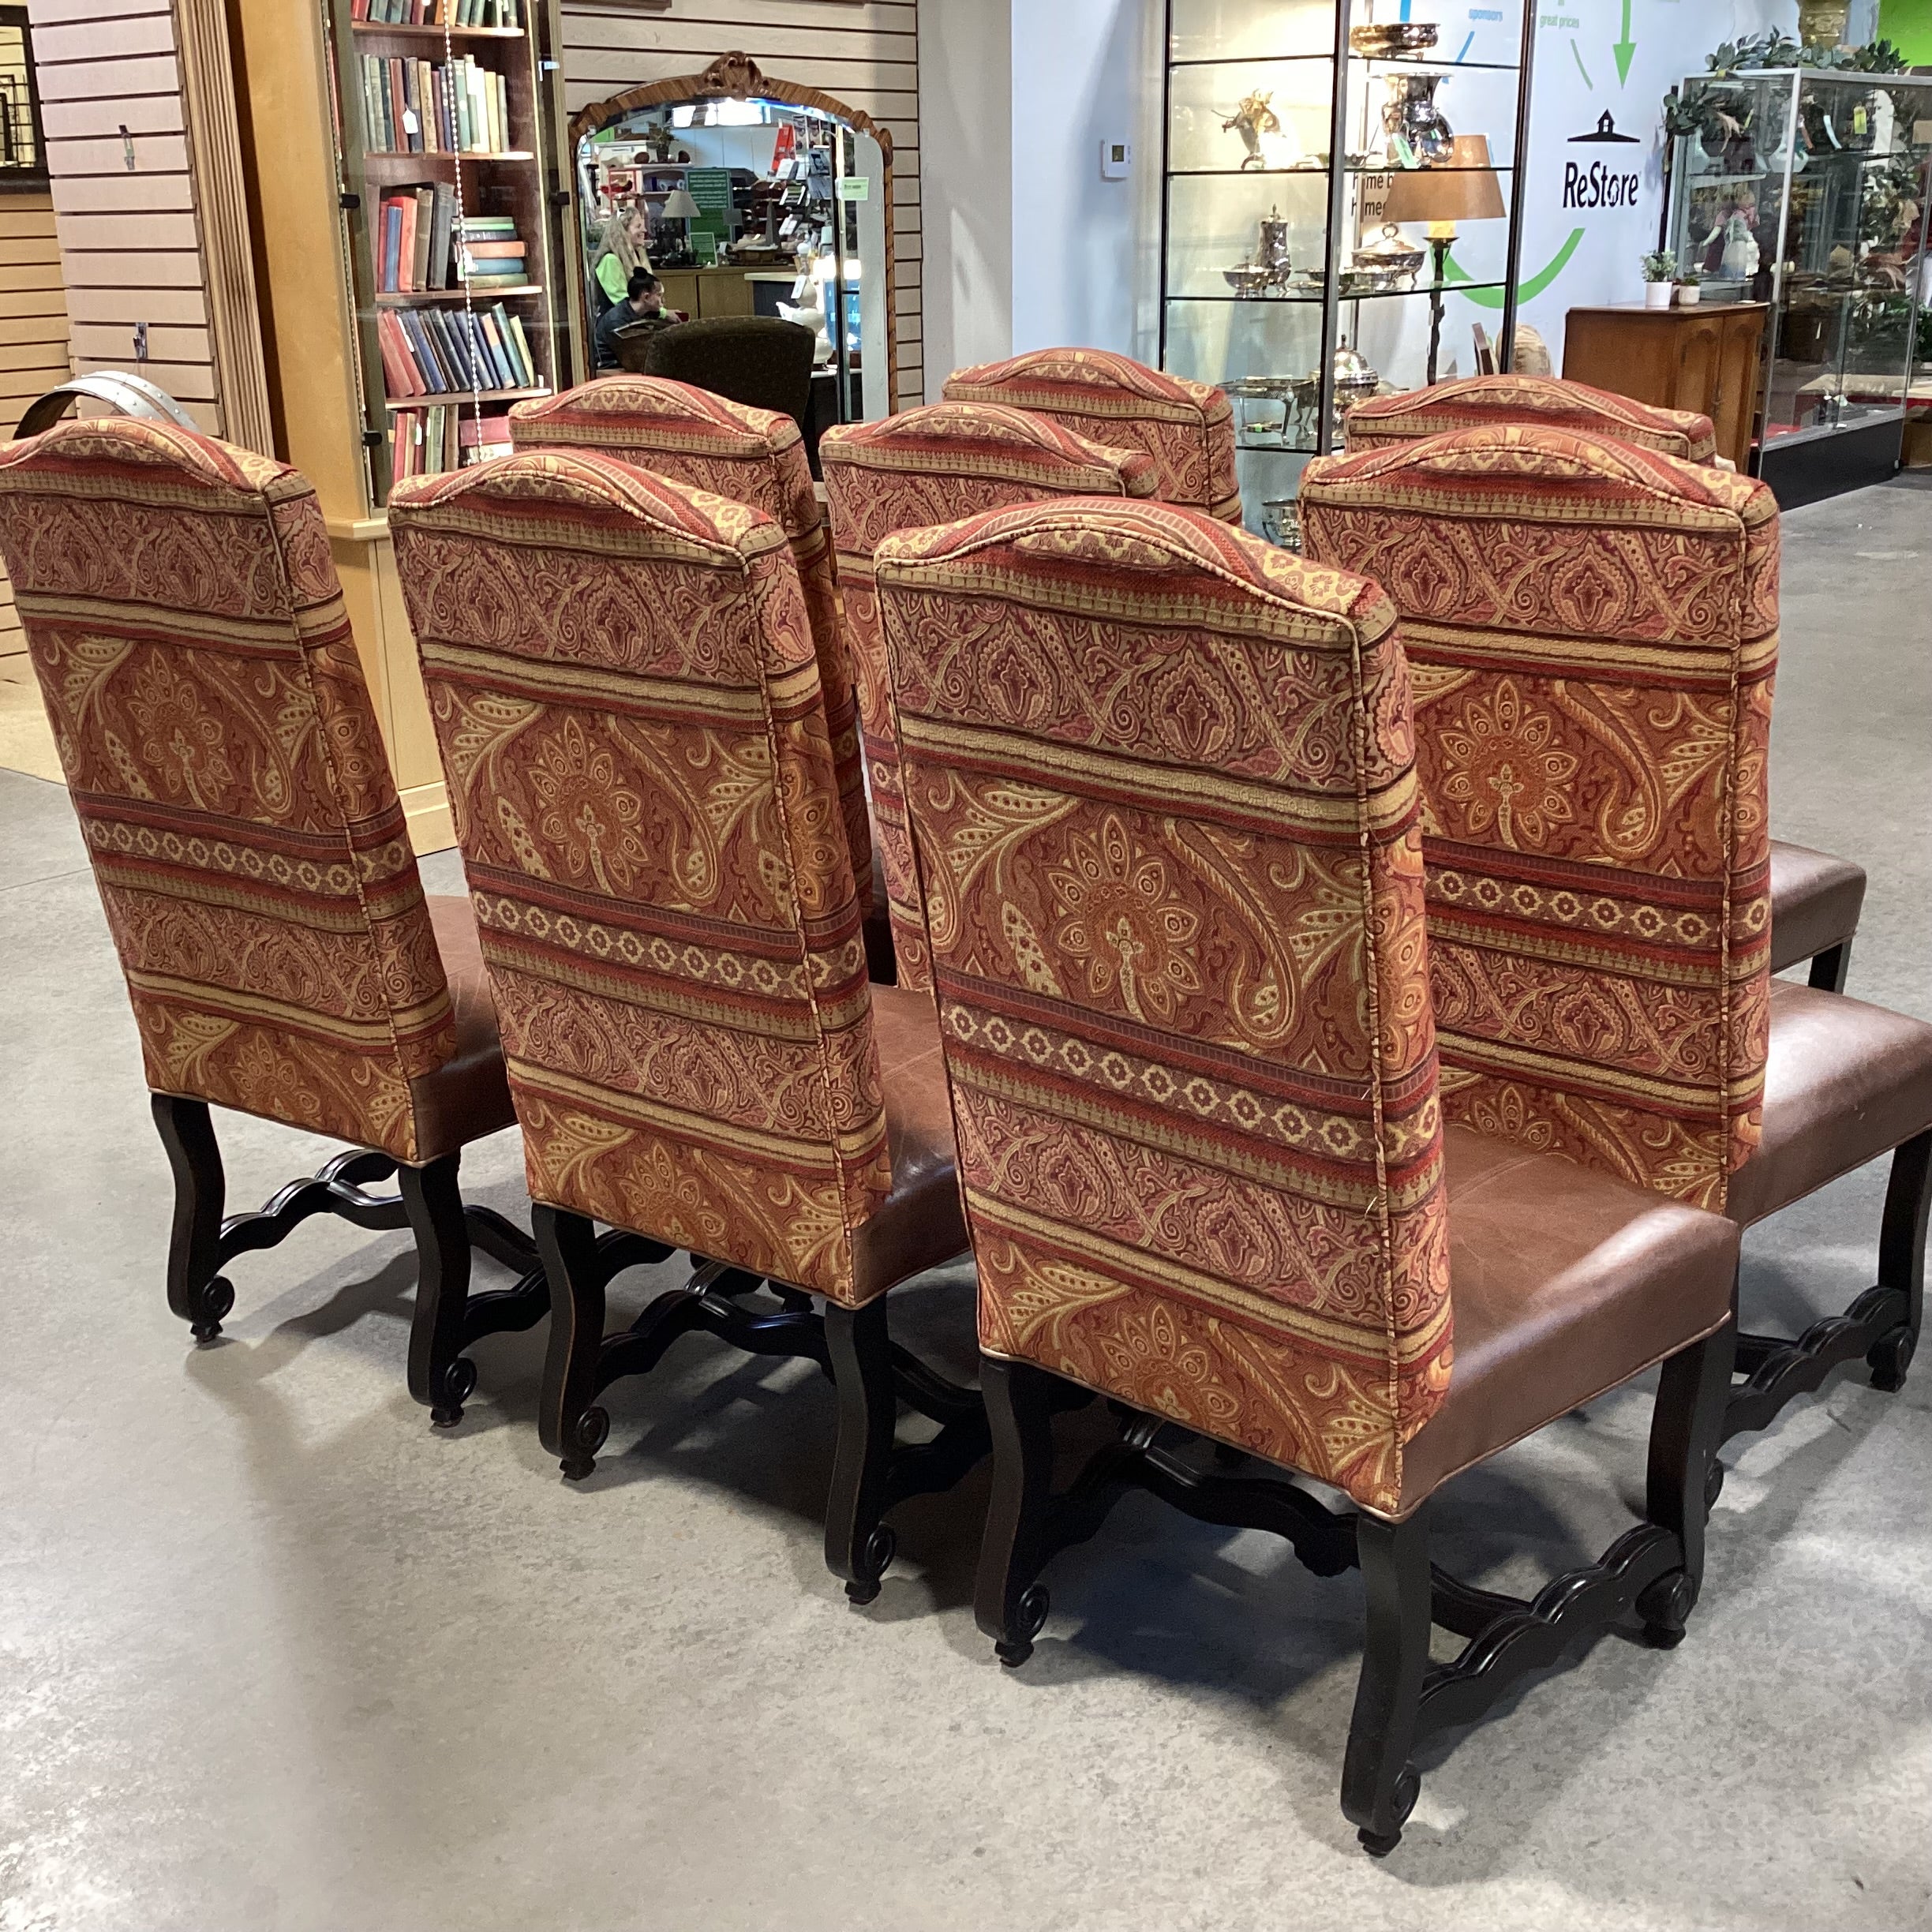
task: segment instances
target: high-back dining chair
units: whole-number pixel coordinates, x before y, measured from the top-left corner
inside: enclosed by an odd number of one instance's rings
[[[1035,504],[886,539],[876,564],[915,856],[927,904],[940,1024],[980,1288],[980,1335],[996,1466],[976,1613],[1007,1663],[1024,1661],[1049,1607],[1036,1578],[1056,1548],[1088,1537],[1124,1488],[1140,1485],[1205,1522],[1272,1530],[1321,1574],[1360,1562],[1368,1593],[1367,1645],[1343,1777],[1342,1805],[1371,1852],[1391,1850],[1417,1794],[1410,1750],[1430,1730],[1477,1717],[1503,1686],[1579,1632],[1636,1612],[1661,1643],[1678,1638],[1698,1586],[1705,1470],[1726,1376],[1736,1229],[1719,1217],[1441,1120],[1432,1014],[1409,681],[1388,600],[1372,582],[1303,563],[1196,512],[1151,504],[1076,499]],[[1666,1362],[1653,1443],[1647,1515],[1592,1569],[1551,1584],[1533,1604],[1469,1589],[1430,1567],[1426,1505],[1443,1481],[1660,1359]],[[1118,1404],[1118,1439],[1055,1496],[1051,1417],[1075,1384]],[[1249,1458],[1343,1490],[1357,1511],[1340,1517]],[[1429,1668],[1432,1622],[1470,1640],[1456,1664]],[[1215,1473],[1200,1452],[1216,1443],[1245,1473]]]
[[[1704,414],[1661,408],[1570,380],[1512,373],[1470,377],[1363,401],[1353,406],[1346,421],[1346,442],[1350,452],[1388,447],[1441,433],[1521,425],[1596,436],[1700,464],[1716,465],[1716,439],[1710,420]],[[1770,844],[1771,970],[1774,974],[1808,960],[1810,986],[1842,992],[1867,883],[1864,867],[1832,854],[1773,839]]]
[[[856,695],[841,619],[828,522],[814,490],[798,425],[791,416],[748,406],[691,384],[657,376],[627,374],[601,377],[558,395],[516,404],[510,412],[511,435],[516,449],[577,448],[600,451],[620,460],[757,508],[777,522],[788,539],[814,644],[843,816],[874,980],[892,978],[890,939],[881,890],[874,904],[876,863],[867,808]]]
[[[1866,1357],[1880,1387],[1898,1387],[1919,1331],[1932,1121],[1932,1026],[1769,975],[1766,760],[1779,623],[1777,504],[1762,483],[1596,436],[1504,425],[1311,463],[1302,481],[1304,538],[1312,560],[1376,578],[1400,612],[1415,687],[1434,993],[1448,1118],[1754,1222],[1866,1161],[1896,1149],[1876,1286],[1799,1339],[1741,1336],[1739,1360],[1750,1377],[1729,1408],[1726,1435],[1762,1426],[1837,1362]]]
[[[221,1271],[242,1253],[275,1245],[309,1214],[328,1210],[369,1228],[413,1227],[422,1266],[410,1354],[410,1387],[443,1425],[456,1421],[476,1376],[462,1348],[494,1327],[529,1327],[545,1307],[540,1286],[469,1301],[470,1233],[503,1260],[527,1267],[534,1251],[507,1221],[462,1206],[456,1182],[461,1148],[512,1122],[502,1058],[469,908],[462,899],[425,900],[311,485],[295,470],[168,422],[107,418],[66,423],[0,450],[0,546],[133,1009],[154,1114],[177,1183],[168,1300],[200,1342],[215,1339],[234,1297]],[[224,1220],[224,1178],[209,1106],[225,1106],[348,1142],[353,1151],[280,1193],[262,1213]],[[365,1191],[396,1174],[399,1200]]]
[[[979,511],[1049,496],[1072,494],[1143,496],[1155,494],[1158,466],[1144,452],[1095,444],[1048,417],[998,404],[945,402],[826,432],[820,446],[847,631],[858,684],[866,760],[882,861],[900,984],[921,990],[929,987],[923,912],[914,889],[900,792],[889,680],[872,587],[872,557],[880,541],[897,529],[945,522]]]
[[[1067,347],[1039,350],[953,372],[943,387],[945,401],[1000,404],[1044,415],[1103,446],[1144,450],[1156,466],[1156,495],[1163,500],[1201,509],[1223,521],[1239,524],[1241,511],[1231,401],[1219,388],[1150,368],[1115,351]]]
[[[507,1053],[537,1227],[555,1306],[539,1417],[541,1438],[572,1478],[589,1474],[609,1425],[596,1396],[612,1379],[652,1367],[676,1335],[698,1327],[756,1352],[803,1354],[832,1368],[838,1388],[839,1440],[827,1525],[827,1559],[860,1601],[875,1593],[893,1543],[879,1518],[900,1496],[949,1485],[986,1448],[978,1399],[923,1375],[906,1395],[956,1427],[908,1459],[894,1455],[895,1382],[905,1377],[887,1332],[885,1291],[964,1249],[933,1009],[923,997],[867,984],[856,897],[807,612],[784,528],[759,511],[583,450],[549,449],[404,485],[391,496],[390,518]],[[698,1272],[631,1328],[605,1335],[605,1286],[620,1267],[688,1249]],[[764,1281],[780,1294],[778,1310],[743,1300]]]

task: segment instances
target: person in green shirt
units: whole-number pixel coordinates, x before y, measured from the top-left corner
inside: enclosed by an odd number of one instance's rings
[[[642,204],[633,201],[627,208],[614,211],[601,235],[593,256],[593,274],[612,305],[626,301],[631,275],[641,270],[649,273],[651,265],[648,256],[649,220]]]

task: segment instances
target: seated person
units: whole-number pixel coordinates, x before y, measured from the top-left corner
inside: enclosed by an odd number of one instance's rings
[[[684,319],[678,313],[667,309],[663,303],[661,284],[657,276],[646,269],[638,269],[629,276],[626,300],[613,303],[597,320],[595,333],[597,366],[601,369],[614,369],[621,366],[617,345],[618,334],[638,324],[654,322],[665,325]]]

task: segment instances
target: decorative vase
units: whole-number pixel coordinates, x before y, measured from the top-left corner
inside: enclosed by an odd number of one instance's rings
[[[1436,101],[1436,90],[1449,76],[1434,72],[1391,73],[1385,77],[1390,96],[1382,110],[1382,123],[1388,140],[1389,157],[1400,165],[1410,164],[1401,151],[1405,145],[1415,162],[1428,166],[1450,160],[1454,148],[1454,134]]]
[[[1843,44],[1849,22],[1850,0],[1799,0],[1799,38],[1804,45],[1837,47]]]
[[[1666,282],[1647,282],[1645,286],[1645,308],[1654,310],[1668,309],[1672,305],[1673,293],[1673,283]]]
[[[1701,285],[1694,283],[1678,284],[1676,292],[1676,305],[1680,307],[1698,305],[1701,294]]]

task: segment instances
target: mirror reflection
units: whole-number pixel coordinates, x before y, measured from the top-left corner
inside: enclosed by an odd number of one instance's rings
[[[597,369],[628,368],[698,383],[739,401],[785,410],[799,420],[816,467],[817,434],[827,425],[885,415],[889,408],[888,159],[877,138],[831,112],[765,95],[663,101],[629,108],[584,134],[577,148],[585,298]]]

